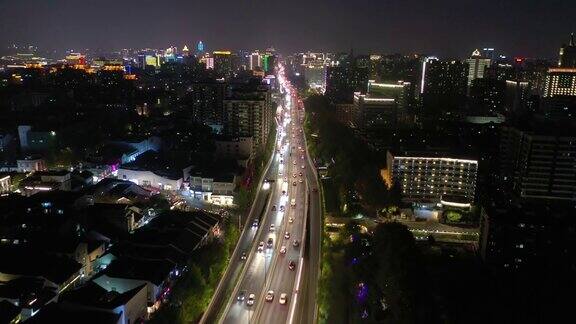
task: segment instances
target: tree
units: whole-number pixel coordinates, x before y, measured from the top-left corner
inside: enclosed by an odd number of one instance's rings
[[[391,314],[393,323],[434,323],[435,321],[428,304],[423,276],[424,272],[420,253],[416,246],[414,238],[406,226],[399,223],[393,222],[378,225],[374,231],[373,242],[374,246],[375,270],[376,268],[375,282],[385,299]]]

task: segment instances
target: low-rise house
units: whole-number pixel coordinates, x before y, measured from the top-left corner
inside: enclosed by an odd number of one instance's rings
[[[0,284],[0,302],[4,303],[7,302],[18,307],[18,318],[23,321],[33,316],[41,309],[45,306],[56,301],[58,295],[56,290],[52,287],[45,285],[45,280],[43,279],[30,277],[22,277],[8,282]]]
[[[10,174],[6,174],[2,173],[4,174],[0,174],[0,194],[7,193],[11,191],[12,181],[11,183],[11,178]]]
[[[43,158],[37,155],[29,155],[25,157],[16,161],[17,165],[16,170],[19,172],[26,172],[41,171],[46,170],[46,164]]]
[[[96,230],[100,230],[101,234],[110,237],[117,237],[116,233],[128,234],[133,232],[142,225],[141,221],[144,217],[142,210],[136,207],[125,204],[115,203],[97,203],[85,210],[86,216],[87,227]]]
[[[214,165],[208,168],[193,168],[190,172],[186,188],[189,195],[205,202],[220,205],[233,205],[234,191],[236,187],[238,176],[240,169],[235,163],[227,163],[224,161],[218,165]]]
[[[119,293],[124,293],[141,286],[146,285],[147,306],[151,309],[148,310],[149,314],[160,305],[169,292],[172,281],[176,276],[177,270],[176,264],[166,260],[147,260],[127,258],[118,258],[113,261],[102,273],[93,279],[93,282],[103,288],[108,292],[115,291]]]
[[[0,262],[0,282],[8,282],[15,279],[23,277],[32,277],[46,279],[46,285],[53,287],[59,293],[75,285],[81,277],[82,268],[81,264],[68,257],[53,255],[32,249],[28,248],[23,248],[10,245],[10,246],[0,246],[0,260],[10,260],[10,262]]]
[[[71,191],[71,172],[64,170],[59,170],[55,171],[37,171],[21,181],[19,187],[23,194],[29,196],[41,191],[49,191],[54,190]]]
[[[19,323],[22,319],[20,314],[21,310],[20,307],[17,306],[7,301],[3,300],[1,301],[0,302],[0,323],[4,323],[13,324]]]
[[[108,291],[96,283],[90,282],[81,287],[64,293],[59,299],[62,307],[69,309],[101,311],[120,315],[119,323],[124,324],[136,323],[147,318],[147,292],[145,283],[141,285],[122,293],[115,291]]]
[[[91,310],[83,309],[81,310],[67,307],[59,303],[51,303],[42,309],[38,314],[26,321],[27,324],[63,323],[61,322],[72,323],[95,324],[121,324],[121,315],[112,312],[108,312],[100,310]]]
[[[84,192],[85,198],[93,203],[103,202],[106,203],[130,203],[136,200],[144,200],[148,199],[152,196],[152,192],[139,186],[133,182],[111,178],[107,178],[102,180]]]
[[[182,189],[183,181],[188,176],[191,166],[187,165],[178,165],[171,161],[166,159],[153,151],[148,151],[143,154],[135,161],[121,166],[118,171],[118,179],[131,181],[146,188],[151,188],[157,190],[178,190]]]

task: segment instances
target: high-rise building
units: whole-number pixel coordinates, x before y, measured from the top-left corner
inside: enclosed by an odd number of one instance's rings
[[[466,101],[467,77],[467,65],[459,61],[451,61],[429,60],[425,65],[423,101],[424,113],[429,114],[435,114],[445,112],[457,112],[462,110]]]
[[[197,44],[196,51],[197,49],[198,54],[200,54],[204,53],[205,49],[204,43],[200,40]]]
[[[231,77],[233,75],[232,60],[232,53],[229,51],[214,51],[213,54],[214,61],[213,66],[214,64],[214,70],[218,77],[222,77],[227,78]]]
[[[233,85],[228,95],[224,101],[224,134],[232,138],[249,137],[253,137],[253,152],[265,145],[267,140],[274,114],[271,103],[271,94],[269,88],[263,85]]]
[[[260,67],[262,67],[262,57],[258,51],[254,51],[254,52],[250,54],[250,70],[254,70]]]
[[[548,73],[546,80],[544,97],[567,96],[576,97],[576,68],[569,68],[562,67],[558,68],[549,68]]]
[[[497,57],[496,56],[495,49],[490,47],[488,47],[482,49],[482,56],[487,58],[491,60],[493,62],[495,61]]]
[[[525,124],[521,127],[506,127],[502,129],[500,153],[501,169],[502,178],[519,198],[526,199],[576,200],[576,137],[570,132],[571,125],[537,123],[535,124]]]
[[[425,91],[425,86],[427,78],[428,66],[431,62],[439,60],[438,59],[438,58],[434,56],[429,56],[431,57],[424,57],[422,60],[422,66],[420,72],[420,80],[418,88],[418,92],[421,96]]]
[[[489,58],[482,56],[481,52],[477,48],[472,54],[470,58],[465,61],[468,63],[468,79],[467,83],[469,87],[473,80],[484,77],[485,69],[490,66],[491,62]]]
[[[484,78],[473,80],[470,87],[469,106],[472,112],[483,114],[499,112],[503,112],[505,89],[505,82],[494,78]]]
[[[515,114],[521,113],[527,105],[528,100],[530,96],[530,83],[526,81],[514,80],[505,80],[504,106],[507,112],[511,112]]]
[[[574,39],[574,35],[572,32],[571,36],[570,41],[568,45],[564,45],[560,48],[558,66],[566,68],[576,68],[576,44]]]
[[[354,97],[354,92],[359,92],[365,94],[367,90],[368,78],[368,69],[359,67],[356,64],[354,58],[348,57],[342,61],[338,61],[332,65],[327,67],[326,74],[326,89],[325,93],[331,102],[338,103],[352,102]]]
[[[398,105],[394,98],[376,98],[357,92],[354,95],[353,111],[354,125],[362,132],[366,132],[381,129],[392,129],[396,127],[398,110]]]
[[[476,180],[478,168],[478,161],[471,159],[463,159],[446,156],[437,157],[407,152],[401,153],[387,151],[387,166],[388,178],[400,186],[404,201],[438,203],[442,202],[465,205],[469,207],[475,198]]]
[[[373,80],[369,80],[368,85],[367,93],[370,97],[375,98],[383,98],[394,99],[398,107],[398,109],[403,110],[407,109],[410,101],[411,95],[411,86],[410,82],[400,81],[395,82],[397,83],[388,83],[376,82]]]
[[[530,202],[524,202],[520,204],[509,206],[503,204],[487,205],[482,209],[480,223],[479,253],[482,260],[493,269],[511,273],[538,268],[547,264],[547,259],[562,260],[562,264],[567,268],[574,267],[574,232],[576,228],[573,215],[575,211],[573,203],[565,203],[546,204]],[[555,272],[562,273],[559,268],[553,267]]]
[[[226,86],[224,82],[214,81],[216,82],[202,82],[194,83],[191,85],[187,94],[187,100],[192,110],[192,118],[197,122],[209,125],[217,125],[222,126],[224,122],[223,103],[225,90]]]
[[[189,50],[187,46],[188,45],[184,45],[183,49],[182,50],[183,57],[184,56],[186,57],[190,55]]]
[[[315,53],[309,52],[302,55],[302,59],[301,70],[303,71],[304,77],[308,86],[312,88],[320,89],[324,90],[326,82],[326,59],[324,53]]]

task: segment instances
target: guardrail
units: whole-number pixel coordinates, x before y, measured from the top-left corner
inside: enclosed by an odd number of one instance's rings
[[[316,168],[314,164],[308,151],[308,147],[306,134],[304,134],[304,143],[306,147],[307,153],[307,159],[309,164],[312,168],[312,172],[314,176],[315,182],[317,187],[317,191],[320,198],[318,198],[324,200],[323,190],[319,180],[318,173]],[[322,229],[323,205],[321,202],[318,207],[320,216],[320,233],[318,233],[320,236],[320,243],[318,247],[318,253],[319,261],[317,267],[318,267],[317,276],[315,279],[318,283],[320,279],[321,270],[320,272],[321,267],[322,253]],[[314,324],[318,322],[318,304],[316,300],[314,302],[314,311],[313,322]]]
[[[300,260],[299,265],[294,284],[293,293],[293,301],[290,306],[289,314],[287,318],[287,323],[289,324],[293,323],[294,319],[295,311],[297,307],[299,294],[299,290],[304,264],[304,257],[303,257],[307,242],[304,238],[300,247]],[[309,184],[306,180],[305,200],[305,204],[304,208],[305,212],[305,216],[303,222],[303,228],[302,237],[305,238],[307,234],[307,220],[309,216]]]
[[[203,314],[200,320],[199,324],[206,324],[210,313],[209,310],[211,310],[222,291],[224,283],[230,275],[230,266],[232,263],[230,260],[237,260],[239,252],[239,246],[242,239],[246,234],[246,229],[251,227],[247,226],[252,217],[246,217],[245,223],[236,245],[225,271],[224,274],[218,284],[216,289],[206,310]],[[262,187],[261,185],[275,157],[275,153],[274,155],[276,144],[272,148],[272,153],[270,158],[266,166],[261,175],[258,183],[254,201],[251,206],[248,216],[252,215],[254,209],[256,204],[256,198],[260,193]],[[277,132],[273,142],[276,143],[278,136],[278,127]],[[219,320],[220,314],[216,314],[216,322],[220,321]],[[246,264],[248,264],[246,261],[243,266],[243,273]],[[276,124],[278,125],[278,121],[275,119]],[[252,246],[253,248],[253,241]]]

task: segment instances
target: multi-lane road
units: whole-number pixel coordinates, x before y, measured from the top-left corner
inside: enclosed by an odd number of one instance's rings
[[[208,323],[218,321],[223,323],[314,323],[316,316],[316,294],[320,245],[320,215],[317,176],[313,165],[306,151],[306,145],[302,125],[304,114],[303,107],[295,91],[284,76],[283,67],[278,68],[278,79],[283,97],[277,117],[278,124],[274,155],[265,170],[262,184],[247,220],[247,226],[242,234],[229,266],[202,321]]]

